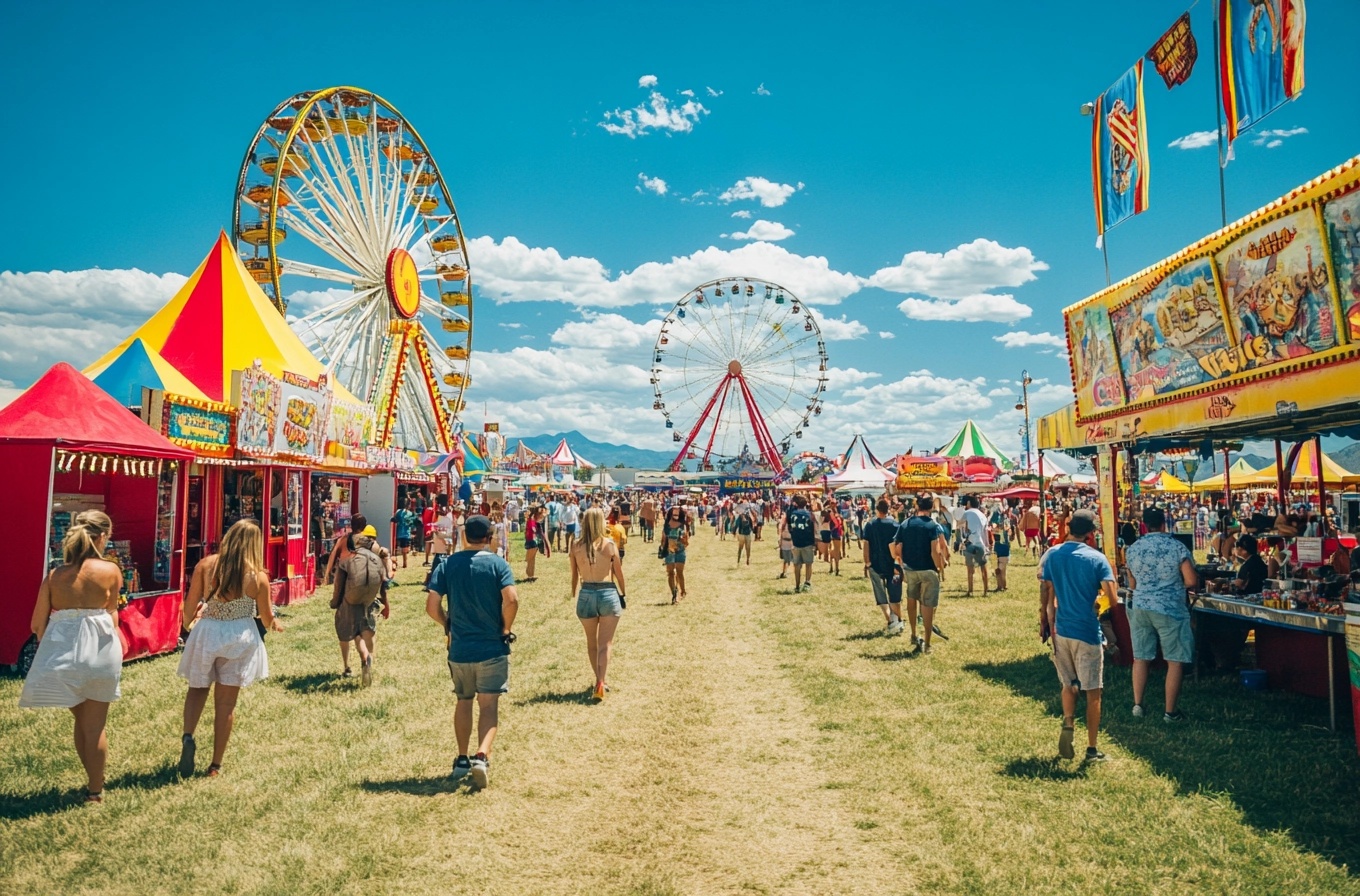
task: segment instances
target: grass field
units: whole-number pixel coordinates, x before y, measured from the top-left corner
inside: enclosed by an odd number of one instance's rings
[[[1360,893],[1360,765],[1350,733],[1327,733],[1324,703],[1282,693],[1250,694],[1227,678],[1187,682],[1182,726],[1131,717],[1128,670],[1107,670],[1105,765],[1057,760],[1058,685],[1034,628],[1037,606],[1032,561],[1016,558],[1010,593],[981,599],[961,596],[962,569],[952,569],[937,621],[946,635],[930,656],[911,655],[906,637],[887,638],[856,563],[837,579],[818,568],[812,593],[795,595],[777,573],[773,544],[758,543],[754,566],[734,567],[735,546],[701,530],[690,550],[689,601],[672,608],[656,555],[635,539],[627,561],[629,604],[616,646],[609,699],[595,706],[586,697],[591,680],[563,557],[539,562],[539,581],[522,586],[510,694],[503,700],[490,789],[476,795],[449,786],[453,701],[442,659],[443,635],[424,615],[418,568],[404,572],[391,619],[379,631],[376,681],[369,690],[342,679],[326,601],[316,598],[285,610],[286,632],[268,637],[272,678],[245,691],[222,777],[176,781],[183,690],[172,656],[129,664],[111,717],[109,781],[104,805],[82,808],[68,712],[17,710],[18,680],[0,679],[0,893],[566,894],[571,893]],[[199,732],[201,766],[211,750],[211,705]],[[1154,676],[1148,703],[1158,706],[1161,679]]]

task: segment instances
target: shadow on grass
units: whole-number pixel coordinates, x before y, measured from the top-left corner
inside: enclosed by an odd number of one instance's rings
[[[27,794],[0,793],[0,819],[13,820],[23,819],[83,807],[85,791],[83,786],[74,788],[61,788],[53,787]],[[135,789],[151,790],[177,783],[178,779],[174,764],[167,762],[163,767],[150,771],[125,773],[105,780],[105,800],[116,801],[118,792]]]
[[[1013,760],[1002,770],[1002,774],[1017,778],[1051,781],[1063,781],[1086,778],[1088,770],[1086,763],[1074,766],[1058,757],[1027,757]]]
[[[465,786],[463,782],[455,781],[447,775],[426,777],[414,777],[386,780],[364,780],[359,786],[365,791],[375,793],[404,793],[409,795],[431,797],[456,792]]]
[[[871,631],[861,632],[856,633],[845,636],[842,640],[848,642],[877,640],[885,637],[884,629],[876,629]]]
[[[861,657],[868,660],[885,662],[908,661],[913,661],[919,658],[922,654],[918,651],[912,648],[906,648],[884,654],[860,653]]]
[[[303,675],[287,675],[277,676],[277,680],[285,689],[295,692],[305,694],[346,692],[353,689],[358,681],[357,675],[350,679],[345,679],[335,673],[312,673]]]
[[[1140,719],[1131,716],[1132,695],[1129,669],[1106,667],[1102,732],[1126,751],[1143,759],[1158,773],[1174,781],[1182,794],[1217,794],[1231,799],[1249,824],[1263,831],[1282,832],[1302,848],[1360,875],[1360,839],[1345,833],[1360,830],[1360,803],[1347,797],[1360,785],[1360,764],[1350,732],[1350,720],[1343,714],[1338,720],[1338,734],[1326,731],[1327,702],[1282,691],[1248,692],[1230,677],[1186,681],[1180,704],[1191,720],[1172,726],[1161,722],[1159,712]],[[1043,654],[1020,661],[970,664],[964,668],[1038,702],[1053,717],[1061,714],[1060,694],[1050,658]],[[1001,773],[1018,777],[1049,778],[1044,759],[1018,758]],[[1164,677],[1155,672],[1150,677],[1145,703],[1161,703]]]
[[[524,705],[547,704],[566,704],[593,705],[592,692],[588,689],[575,689],[564,691],[537,693],[523,701]]]

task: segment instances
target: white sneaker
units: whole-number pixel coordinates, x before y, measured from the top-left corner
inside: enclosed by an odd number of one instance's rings
[[[899,619],[894,619],[887,627],[887,633],[890,635],[899,635],[904,629],[904,623]]]
[[[1134,704],[1132,708],[1132,713],[1133,717],[1138,718],[1144,717],[1144,707],[1140,704]]]
[[[473,757],[470,761],[470,771],[471,787],[474,791],[483,789],[488,786],[489,780],[489,769],[487,760]]]
[[[371,656],[363,662],[361,670],[361,687],[367,688],[372,684],[373,670],[373,660]]]

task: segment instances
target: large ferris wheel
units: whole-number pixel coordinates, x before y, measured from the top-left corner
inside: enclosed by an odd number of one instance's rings
[[[292,294],[321,292],[321,301],[290,323],[299,336],[345,387],[377,409],[377,444],[448,451],[469,379],[472,326],[472,294],[463,231],[444,179],[424,141],[402,114],[380,96],[355,86],[300,93],[279,104],[260,126],[245,155],[238,177],[232,230],[247,269],[283,313]]]
[[[700,285],[681,298],[666,316],[652,354],[651,382],[654,388],[654,409],[660,411],[680,448],[671,469],[678,470],[686,458],[698,459],[705,469],[726,462],[752,462],[780,473],[794,439],[801,438],[812,417],[820,414],[827,378],[827,356],[820,328],[808,306],[780,285],[756,278],[725,278]]]

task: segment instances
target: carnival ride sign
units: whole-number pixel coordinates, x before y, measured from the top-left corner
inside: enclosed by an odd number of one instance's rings
[[[1195,396],[1241,382],[1262,369],[1283,373],[1336,360],[1351,343],[1360,340],[1360,163],[1359,156],[1230,227],[1064,311],[1078,419],[1084,426],[1106,417]],[[1136,425],[1120,425],[1115,433],[1097,432],[1093,442],[1139,436]]]
[[[241,372],[235,392],[238,406],[237,448],[243,452],[260,456],[284,455],[320,459],[325,454],[325,436],[330,415],[332,395],[324,379],[317,382],[286,371],[280,380],[257,366]]]
[[[352,449],[366,448],[372,441],[375,428],[375,414],[370,406],[333,398],[327,429],[327,441]]]

